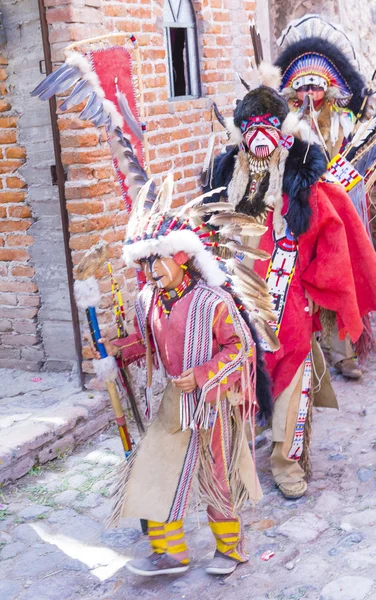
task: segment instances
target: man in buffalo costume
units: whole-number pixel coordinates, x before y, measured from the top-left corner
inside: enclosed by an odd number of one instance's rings
[[[369,202],[367,196],[364,176],[376,167],[376,148],[364,149],[369,139],[375,133],[376,121],[367,123],[372,113],[371,102],[367,98],[366,80],[359,72],[359,64],[350,40],[340,27],[326,21],[314,13],[292,21],[283,32],[279,40],[280,54],[275,64],[281,69],[282,77],[280,92],[288,102],[290,110],[301,113],[297,135],[306,142],[319,144],[328,161],[328,171],[325,177],[337,180],[348,193],[369,235]],[[339,340],[337,327],[324,327],[321,344],[327,359],[345,377],[356,379],[363,374],[356,362],[353,348],[349,336]],[[364,318],[365,330],[356,348],[359,359],[364,358],[372,343],[373,338],[369,320]]]
[[[298,498],[307,491],[309,426],[313,403],[337,407],[324,359],[313,335],[321,328],[319,307],[334,311],[341,340],[348,334],[355,343],[363,331],[362,316],[376,308],[376,261],[373,249],[358,215],[341,186],[321,181],[321,177],[326,170],[326,159],[320,147],[303,141],[293,135],[299,120],[290,113],[286,100],[280,96],[278,70],[261,66],[261,85],[247,94],[237,105],[233,115],[226,123],[233,144],[215,158],[210,187],[227,186],[222,195],[238,213],[254,216],[269,228],[261,238],[257,250],[264,250],[271,255],[270,261],[255,260],[253,268],[267,283],[274,300],[275,320],[270,323],[280,341],[280,349],[273,353],[265,342],[266,361],[272,380],[275,405],[272,423],[274,445],[271,460],[273,477],[281,492],[288,498]],[[239,223],[238,240],[244,248],[249,244]],[[208,201],[219,200],[216,196]],[[248,258],[243,261],[250,266]]]

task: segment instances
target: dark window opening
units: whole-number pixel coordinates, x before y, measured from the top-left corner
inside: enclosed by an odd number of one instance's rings
[[[170,43],[171,55],[172,85],[173,89],[171,91],[174,97],[191,95],[191,88],[189,76],[189,65],[188,48],[187,29],[183,28],[168,28],[168,32]]]
[[[196,98],[200,96],[200,90],[199,64],[197,30],[196,26],[195,13],[191,0],[165,0],[164,3],[163,13],[167,50],[170,96],[171,99],[191,97]]]

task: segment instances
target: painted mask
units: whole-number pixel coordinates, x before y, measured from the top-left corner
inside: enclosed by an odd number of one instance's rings
[[[242,135],[249,152],[258,158],[267,158],[275,149],[278,146],[280,138],[280,133],[278,129],[271,127],[259,126],[261,127],[252,127],[246,130],[246,132]]]

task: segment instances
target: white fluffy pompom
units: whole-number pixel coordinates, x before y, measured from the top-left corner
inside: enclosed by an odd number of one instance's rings
[[[94,371],[96,375],[99,380],[104,382],[109,381],[115,381],[118,374],[118,370],[116,361],[115,357],[111,356],[107,356],[106,358],[98,360],[93,360],[93,365]]]
[[[281,83],[282,76],[281,75],[281,71],[278,67],[266,62],[262,62],[259,67],[258,70],[261,84],[272,88],[276,90],[279,90]]]
[[[93,276],[85,280],[76,280],[74,284],[74,292],[76,303],[78,307],[85,310],[89,307],[96,307],[99,305],[101,298],[99,287],[97,281]]]

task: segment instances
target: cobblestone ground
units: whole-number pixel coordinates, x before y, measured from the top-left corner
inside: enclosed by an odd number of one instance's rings
[[[270,446],[268,439],[257,451],[257,464],[265,496],[256,509],[248,508],[244,514],[250,560],[227,578],[210,578],[203,569],[213,553],[213,541],[203,512],[192,515],[186,520],[186,531],[192,557],[192,568],[183,576],[168,576],[151,580],[136,577],[128,573],[124,565],[130,557],[146,555],[149,551],[147,539],[142,535],[137,521],[125,523],[120,530],[105,530],[104,521],[110,511],[109,489],[116,465],[122,460],[120,443],[115,430],[109,431],[95,442],[82,447],[72,456],[57,460],[41,471],[37,467],[16,485],[2,490],[0,517],[0,600],[124,600],[140,598],[206,600],[351,600],[376,600],[376,382],[374,357],[360,382],[347,382],[336,376],[335,386],[342,410],[315,410],[312,451],[313,475],[307,495],[298,501],[288,501],[282,498],[272,483],[268,465]],[[260,558],[266,550],[276,553],[267,563]]]

